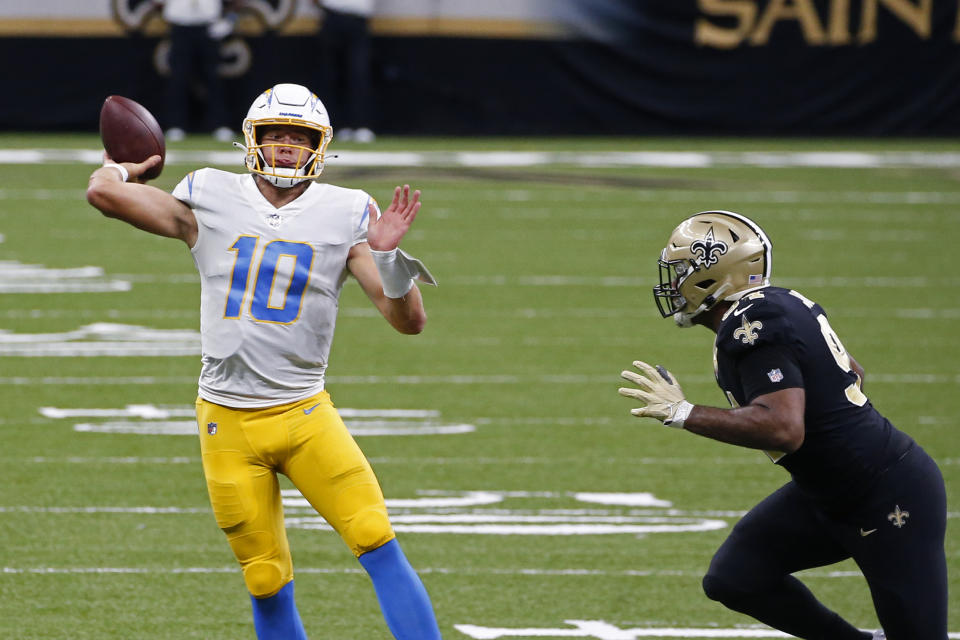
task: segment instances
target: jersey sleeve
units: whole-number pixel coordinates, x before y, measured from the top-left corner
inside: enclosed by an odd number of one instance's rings
[[[192,209],[196,209],[199,199],[206,174],[205,170],[201,169],[189,173],[180,181],[172,191],[172,195],[186,204]]]
[[[764,344],[744,353],[737,363],[738,374],[742,384],[745,401],[748,403],[758,396],[789,388],[804,388],[804,381],[800,365],[793,351],[785,346],[774,344]]]
[[[365,192],[360,191],[356,202],[360,205],[354,212],[353,233],[353,239],[352,244],[355,245],[367,241],[367,235],[369,220],[369,204],[372,203],[378,216],[380,215],[380,210],[375,199]]]
[[[766,346],[775,345],[790,346],[793,342],[791,324],[788,311],[778,302],[759,295],[740,302],[723,321],[719,328],[716,343],[718,349],[731,356],[734,360],[738,360],[750,351]]]

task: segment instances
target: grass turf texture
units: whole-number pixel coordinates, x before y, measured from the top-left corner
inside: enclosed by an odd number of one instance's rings
[[[330,163],[324,180],[369,191],[385,206],[394,185],[405,180],[424,191],[424,208],[403,246],[430,266],[442,286],[423,291],[430,320],[422,336],[398,336],[379,318],[353,281],[345,287],[327,385],[339,407],[436,410],[444,422],[476,425],[471,434],[359,437],[390,499],[420,499],[432,492],[515,491],[492,509],[541,516],[563,509],[620,511],[573,500],[573,492],[649,492],[684,512],[726,521],[725,529],[702,532],[564,536],[518,536],[400,533],[401,542],[432,595],[445,638],[465,638],[453,625],[562,628],[564,619],[602,620],[621,627],[731,627],[752,622],[704,598],[698,584],[712,554],[741,513],[788,478],[761,455],[631,418],[628,401],[616,395],[620,371],[638,358],[670,367],[693,402],[725,405],[711,375],[711,334],[701,328],[682,332],[658,317],[651,295],[659,249],[678,220],[699,210],[718,208],[740,211],[761,223],[774,242],[774,283],[796,288],[825,307],[845,346],[867,369],[865,392],[883,413],[918,440],[942,465],[952,514],[946,539],[952,594],[960,593],[960,538],[956,524],[960,463],[957,441],[960,280],[955,272],[960,188],[958,169],[672,168],[351,168]],[[77,432],[74,419],[45,418],[39,407],[83,409],[148,404],[189,408],[195,396],[199,357],[0,357],[0,487],[0,638],[202,638],[212,640],[254,637],[244,583],[208,507],[195,437]],[[0,329],[13,335],[65,332],[99,321],[164,329],[198,330],[199,289],[187,248],[102,217],[82,199],[91,165],[0,165],[0,262],[39,264],[51,269],[99,265],[107,277],[131,281],[131,290],[106,293],[4,293],[0,299]],[[333,532],[293,528],[289,533],[294,554],[299,608],[310,637],[344,640],[389,638],[367,578]],[[953,141],[508,140],[383,140],[377,150],[905,150],[960,151]],[[804,580],[825,603],[862,628],[877,626],[866,585],[851,562],[805,573]],[[0,149],[55,147],[58,136],[0,136]],[[168,165],[155,185],[168,190],[193,166]],[[172,150],[213,149],[212,141],[192,137]],[[95,136],[68,136],[68,147],[96,149]],[[960,626],[960,600],[951,598],[952,630]],[[137,507],[171,509],[148,514]]]

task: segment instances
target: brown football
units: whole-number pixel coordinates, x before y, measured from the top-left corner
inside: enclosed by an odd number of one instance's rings
[[[117,163],[126,162],[139,163],[154,155],[160,155],[161,163],[144,173],[144,178],[153,179],[160,175],[165,159],[165,137],[155,117],[144,107],[132,99],[116,95],[109,95],[101,108],[99,124],[101,140],[108,155]]]

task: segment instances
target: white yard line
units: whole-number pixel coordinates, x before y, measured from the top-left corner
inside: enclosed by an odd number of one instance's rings
[[[480,168],[503,167],[529,167],[559,165],[592,168],[643,167],[691,168],[736,167],[787,168],[792,167],[843,168],[960,168],[960,152],[894,151],[743,151],[419,151],[373,151],[341,150],[327,162],[329,166],[359,167],[469,167]],[[0,164],[70,164],[79,163],[93,165],[102,163],[102,149],[0,149]],[[168,151],[165,165],[242,165],[243,151],[178,151]]]
[[[21,308],[0,311],[0,317],[11,320],[72,318],[117,320],[126,318],[149,319],[181,319],[193,321],[198,317],[198,311],[193,309],[170,310],[129,308],[125,309],[61,308],[35,309]],[[499,310],[448,309],[443,312],[445,316],[460,315],[474,317],[484,316],[533,320],[581,318],[602,319],[636,318],[639,311],[635,308],[590,307],[568,308],[534,308],[530,307]],[[830,310],[830,317],[873,318],[888,318],[922,320],[951,320],[960,319],[960,308],[847,307]],[[351,317],[380,318],[379,312],[373,307],[341,307],[339,314]]]
[[[553,465],[579,463],[584,461],[582,457],[385,457],[372,456],[367,459],[374,465],[428,466],[497,465],[509,466],[524,465]],[[200,464],[200,458],[184,457],[158,457],[118,456],[95,457],[69,456],[65,457],[36,456],[27,458],[1,457],[0,461],[24,463],[60,465],[65,464],[86,464],[97,465],[110,464],[153,465]],[[593,463],[661,466],[666,465],[688,466],[705,464],[718,465],[769,465],[768,459],[761,456],[731,458],[633,457],[614,457],[592,458]],[[942,466],[960,466],[960,458],[943,458],[936,461]],[[718,513],[700,512],[696,515],[721,515]],[[8,421],[0,421],[0,425],[12,423]]]
[[[425,567],[416,569],[419,574],[497,576],[514,576],[648,578],[676,577],[685,578],[702,578],[702,572],[658,569],[640,570],[554,569],[530,568],[513,568],[505,569]],[[38,575],[105,574],[131,574],[164,575],[240,573],[240,567],[16,567],[2,567],[0,574]],[[362,567],[299,567],[295,568],[297,574],[364,574]],[[802,574],[811,577],[835,579],[842,578],[862,578],[860,571],[810,571]]]
[[[575,374],[563,375],[458,375],[436,376],[391,376],[375,375],[353,376],[332,376],[328,378],[328,386],[364,384],[415,385],[431,384],[438,385],[506,385],[529,384],[558,385],[574,385],[604,383],[616,383],[619,379],[616,372],[590,375]],[[67,377],[45,376],[1,376],[0,386],[110,386],[180,384],[196,384],[196,376],[121,376]],[[895,374],[872,373],[869,378],[870,384],[960,385],[960,373],[953,374],[925,373],[918,372]],[[699,374],[688,374],[680,376],[686,381],[694,383],[713,382],[713,377]]]

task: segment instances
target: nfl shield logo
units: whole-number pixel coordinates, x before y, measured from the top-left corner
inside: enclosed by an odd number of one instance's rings
[[[218,426],[216,422],[209,422],[207,425],[207,430],[209,435],[216,435]]]
[[[783,380],[784,376],[779,368],[777,368],[772,370],[767,373],[769,379],[774,383],[778,383]]]

